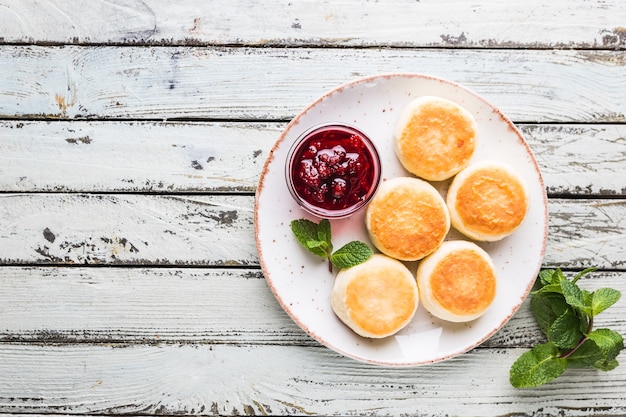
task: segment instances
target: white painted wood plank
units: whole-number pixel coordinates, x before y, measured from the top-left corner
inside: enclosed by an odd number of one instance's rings
[[[67,344],[90,342],[107,343],[183,343],[256,344],[314,346],[320,346],[295,324],[280,307],[258,269],[148,268],[95,268],[3,267],[0,271],[0,336],[1,342],[21,342]],[[543,336],[535,322],[527,300],[509,322],[482,346],[493,348],[528,346],[543,341]],[[614,288],[626,295],[626,274],[622,272],[594,272],[579,282],[581,287],[591,291],[604,287]],[[596,328],[607,327],[626,335],[626,323],[622,319],[626,314],[626,300],[618,303],[595,319]]]
[[[265,160],[287,123],[134,122],[76,121],[72,122],[0,121],[0,190],[24,192],[162,192],[173,193],[208,192],[254,192]],[[626,195],[626,187],[622,180],[626,175],[626,125],[536,125],[520,124],[519,127],[536,155],[548,192],[560,195]]]
[[[246,265],[258,263],[253,231],[253,198],[234,196],[183,196],[102,195],[63,194],[40,195],[0,194],[0,263],[20,259],[24,262],[91,264],[167,264]]]
[[[287,316],[273,296],[259,269],[230,270],[226,269],[113,268],[24,268],[2,267],[0,273],[0,340],[57,343],[98,342],[173,342],[190,341],[238,344],[302,344],[317,345]]]
[[[626,223],[626,200],[575,200],[565,201],[551,200],[549,204],[549,222],[548,247],[544,264],[556,267],[586,268],[595,266],[600,268],[623,269],[626,265],[624,254]]]
[[[520,129],[531,147],[540,167],[548,193],[564,195],[599,195],[603,196],[626,195],[626,140],[626,125],[521,125]]]
[[[225,48],[64,47],[12,46],[0,46],[0,72],[4,77],[0,89],[0,117],[37,118],[108,118],[141,119],[200,118],[288,120],[321,95],[343,83],[365,76],[394,72],[420,72],[452,80],[473,89],[497,106],[514,121],[569,122],[622,122],[626,120],[626,97],[618,87],[626,83],[626,59],[621,51],[581,51],[499,50],[397,49],[343,49],[337,55],[337,49]]]
[[[43,194],[0,194],[0,264],[48,264],[188,265],[245,266],[258,265],[253,228],[253,196],[135,195]],[[623,269],[626,265],[623,254],[624,232],[626,228],[626,200],[565,200],[555,199],[548,202],[550,211],[548,245],[544,264],[550,266],[580,268],[595,266],[600,268]]]
[[[623,27],[626,16],[622,3],[618,0],[590,2],[584,0],[547,2],[539,0],[512,3],[506,0],[465,2],[459,1],[442,3],[435,0],[402,0],[371,2],[356,0],[320,3],[312,0],[238,1],[186,1],[184,5],[156,0],[142,1],[137,0],[88,3],[78,3],[67,0],[55,0],[43,2],[25,2],[18,0],[0,0],[0,30],[5,42],[172,44],[188,43],[203,44],[305,45],[314,44],[341,46],[444,46],[448,47],[617,48],[626,46],[626,35]]]
[[[310,415],[448,415],[461,416],[546,415],[586,416],[597,415],[623,415],[626,411],[626,401],[623,396],[626,379],[626,367],[622,366],[608,373],[579,369],[568,370],[557,382],[538,389],[516,390],[508,383],[509,366],[525,349],[478,349],[452,360],[419,368],[385,368],[362,364],[340,356],[324,348],[272,346],[194,345],[136,345],[132,346],[82,345],[57,346],[49,345],[1,344],[0,352],[0,413],[66,413],[129,414]]]
[[[120,122],[50,122],[0,121],[0,190],[5,191],[88,191],[157,192],[254,192],[263,165],[272,145],[277,139],[284,124],[247,123],[186,123]]]

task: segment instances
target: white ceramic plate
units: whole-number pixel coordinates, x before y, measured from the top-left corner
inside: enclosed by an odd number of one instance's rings
[[[539,169],[530,149],[518,130],[499,110],[474,93],[455,83],[419,74],[389,74],[361,79],[338,87],[317,100],[291,121],[273,147],[262,172],[255,201],[255,228],[257,247],[262,269],[272,291],[283,308],[300,327],[322,344],[342,354],[360,361],[391,366],[412,366],[436,362],[459,355],[482,343],[504,325],[518,309],[530,291],[542,263],[547,237],[547,197]],[[396,335],[380,340],[367,339],[356,335],[335,316],[330,304],[330,294],[336,272],[330,275],[326,262],[303,249],[293,237],[289,224],[292,219],[304,218],[319,221],[305,212],[293,200],[286,186],[284,165],[289,148],[300,134],[312,126],[330,122],[342,122],[354,125],[371,138],[380,153],[382,165],[382,180],[409,175],[402,167],[394,152],[392,138],[393,128],[399,113],[408,102],[421,95],[435,95],[454,101],[468,109],[475,117],[478,129],[478,144],[472,162],[485,159],[495,159],[509,164],[524,177],[529,188],[530,206],[524,224],[512,235],[496,243],[479,243],[492,257],[498,272],[498,292],[490,309],[480,319],[464,324],[454,324],[434,318],[421,305],[411,323]],[[362,211],[346,219],[331,221],[334,248],[356,239],[369,243]],[[452,229],[447,239],[466,239]],[[444,195],[448,186],[445,182],[434,184]],[[417,263],[408,263],[414,272]]]

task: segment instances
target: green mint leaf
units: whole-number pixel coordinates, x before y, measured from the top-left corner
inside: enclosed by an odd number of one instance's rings
[[[370,258],[373,254],[372,249],[365,243],[358,241],[353,241],[343,246],[331,255],[331,261],[337,268],[348,268],[364,262]]]
[[[538,277],[542,286],[559,283],[559,270],[545,269],[547,270],[541,270],[538,275]]]
[[[598,270],[597,269],[596,267],[589,267],[591,268],[587,268],[580,272],[573,278],[572,282],[575,283],[582,277],[588,273]]]
[[[305,219],[301,219],[297,220],[293,220],[290,224],[291,229],[295,236],[298,241],[305,247],[308,241],[319,240],[317,231],[318,225],[312,221]]]
[[[583,294],[580,288],[573,282],[565,280],[560,283],[565,299],[569,305],[578,310],[586,314],[590,314],[590,309],[586,306]]]
[[[320,221],[317,227],[317,239],[321,241],[326,243],[329,249],[329,252],[332,252],[333,247],[332,246],[331,233],[331,229],[330,220],[324,219]]]
[[[537,345],[530,350],[521,355],[513,364],[510,370],[510,383],[516,388],[525,388],[541,386],[557,378],[567,369],[568,361],[558,357],[559,351],[557,347],[549,342]]]
[[[306,242],[306,248],[311,252],[319,256],[324,258],[328,256],[329,249],[327,244],[326,242],[311,240]]]
[[[298,220],[294,220],[290,223],[291,229],[299,243],[308,250],[314,254],[321,257],[328,257],[329,249],[327,243],[319,240],[318,224],[306,219],[300,219]]]
[[[548,292],[546,293],[536,293],[531,299],[530,306],[536,320],[544,334],[547,335],[551,327],[555,320],[569,310],[570,308],[562,294],[556,293]]]
[[[541,294],[550,293],[563,294],[563,291],[560,283],[551,283],[553,284],[548,284],[544,286],[539,289],[532,292],[531,294]]]
[[[567,309],[565,313],[555,319],[548,332],[548,340],[555,344],[558,347],[564,349],[570,349],[575,348],[584,336],[580,329],[581,325],[581,319],[575,315],[571,309]]]
[[[580,346],[567,356],[568,365],[572,367],[578,367],[578,368],[591,366],[595,363],[602,360],[604,356],[602,351],[594,341],[590,339],[586,339]]]
[[[584,304],[587,311],[592,312],[593,297],[593,293],[587,290],[581,289]]]
[[[548,343],[538,345],[522,355],[512,365],[510,371],[510,383],[517,388],[540,386],[561,375],[568,366],[577,367],[592,367],[606,372],[620,365],[616,358],[624,348],[624,338],[617,332],[607,329],[593,329],[594,317],[616,303],[621,297],[620,292],[609,288],[602,288],[593,292],[580,288],[576,281],[596,268],[587,268],[575,276],[571,281],[566,278],[560,269],[541,271],[535,284],[538,289],[531,292],[530,307],[541,329],[548,337]]]
[[[591,294],[591,312],[594,317],[611,306],[617,302],[621,298],[621,294],[619,291],[609,288],[602,288],[595,291]]]
[[[333,248],[331,230],[331,225],[329,219],[323,219],[318,223],[306,219],[292,220],[290,226],[298,242],[305,248],[314,254],[329,260],[329,271],[332,272],[333,265],[339,268],[347,268],[362,263],[371,257],[373,253],[372,249],[365,243],[358,241],[352,241],[333,253]]]
[[[599,361],[592,365],[594,369],[595,368],[602,371],[610,371],[614,369],[618,366],[619,366],[619,362],[615,359],[611,359],[613,360],[604,361],[604,360]]]
[[[593,331],[587,335],[588,339],[592,340],[599,348],[603,352],[605,363],[616,358],[624,347],[623,337],[618,333],[609,329],[601,328]]]

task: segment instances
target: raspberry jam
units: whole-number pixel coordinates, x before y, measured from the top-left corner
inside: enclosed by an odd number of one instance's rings
[[[350,126],[333,124],[314,128],[304,133],[296,142],[290,151],[286,167],[286,172],[291,193],[301,206],[316,216],[324,218],[335,218],[346,217],[365,205],[373,195],[379,183],[381,167],[377,151],[368,137],[358,130]]]

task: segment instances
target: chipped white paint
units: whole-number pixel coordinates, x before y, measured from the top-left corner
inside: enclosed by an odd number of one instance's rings
[[[421,72],[460,83],[482,95],[515,121],[568,122],[622,122],[626,120],[626,98],[621,89],[626,71],[626,60],[622,51],[559,50],[555,51],[517,50],[513,55],[507,50],[389,49],[251,48],[204,48],[182,47],[158,48],[132,47],[86,47],[0,46],[0,74],[4,75],[0,88],[0,116],[9,117],[170,119],[175,118],[290,119],[313,100],[337,85],[368,75],[395,72]]]
[[[253,232],[252,213],[253,200],[249,197],[176,195],[162,196],[127,195],[51,194],[0,194],[0,262],[7,264],[14,263],[111,264],[167,264],[244,265],[257,264]]]
[[[523,2],[495,1],[449,2],[443,3],[433,0],[362,1],[358,0],[318,2],[314,0],[230,1],[227,8],[220,0],[186,2],[186,8],[174,3],[155,0],[142,1],[138,0],[78,3],[67,0],[54,0],[43,2],[26,2],[19,0],[0,0],[0,32],[8,42],[30,42],[34,40],[63,43],[204,44],[302,45],[309,44],[352,46],[432,46],[485,48],[490,47],[557,47],[614,48],[626,46],[625,13],[621,0],[593,2],[583,0],[546,2],[541,0],[530,0]]]
[[[260,172],[272,144],[280,133],[281,125],[260,123],[207,123],[97,122],[61,122],[57,123],[10,121],[0,121],[0,163],[3,175],[0,176],[0,189],[7,191],[57,191],[192,192],[254,192]]]
[[[516,391],[508,383],[508,367],[525,349],[477,349],[461,357],[435,365],[416,369],[395,369],[364,365],[337,355],[326,348],[271,345],[165,345],[149,346],[84,345],[48,346],[2,344],[0,350],[0,412],[10,413],[17,409],[26,409],[32,413],[53,411],[72,414],[118,414],[293,415],[417,415],[421,416],[532,415],[560,415],[588,417],[595,409],[606,415],[623,415],[626,411],[622,401],[626,376],[626,366],[608,373],[572,369],[556,384],[539,389]],[[24,392],[37,392],[38,399],[24,398]],[[28,374],[36,368],[37,381]]]
[[[222,269],[132,268],[37,268],[9,267],[3,269],[3,284],[0,288],[0,315],[3,319],[0,325],[0,340],[18,337],[21,341],[42,338],[51,342],[106,341],[141,342],[147,340],[175,342],[181,340],[229,343],[312,343],[284,312],[269,291],[260,271],[253,269],[236,270]]]
[[[542,172],[548,193],[568,195],[586,195],[621,196],[626,195],[626,142],[626,125],[582,125],[522,125],[520,128],[532,148]]]

